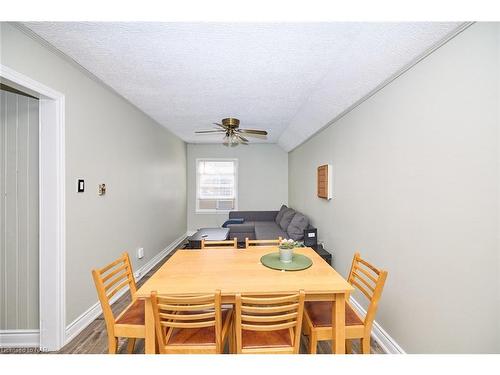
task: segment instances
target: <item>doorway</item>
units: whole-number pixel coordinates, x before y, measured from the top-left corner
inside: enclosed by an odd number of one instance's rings
[[[39,195],[39,159],[39,111],[38,98],[0,83],[0,235],[0,331],[13,333],[34,334],[39,330],[39,295],[38,291],[39,267]]]
[[[16,94],[15,90],[37,99],[38,105],[38,186],[38,296],[38,330],[28,330],[29,334],[8,330],[4,332],[0,329],[0,346],[15,347],[37,346],[44,351],[57,351],[66,343],[65,333],[66,329],[65,317],[65,176],[64,129],[64,95],[43,84],[9,68],[0,64],[0,83],[14,90],[11,94]],[[34,271],[30,278],[35,277]]]

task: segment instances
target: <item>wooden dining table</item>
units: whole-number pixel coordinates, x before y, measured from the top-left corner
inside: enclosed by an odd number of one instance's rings
[[[345,354],[345,302],[353,288],[350,284],[327,263],[311,248],[297,248],[295,252],[308,256],[312,261],[312,266],[302,271],[283,271],[271,269],[261,264],[260,259],[265,254],[278,251],[277,247],[261,247],[246,249],[179,250],[153,274],[137,292],[136,297],[145,300],[145,353],[152,354],[156,352],[154,318],[150,296],[152,291],[162,294],[173,295],[191,295],[213,293],[218,289],[222,292],[222,303],[230,304],[235,302],[235,294],[265,295],[297,292],[301,289],[305,291],[306,301],[333,301],[332,316],[334,342],[331,349],[336,353]]]

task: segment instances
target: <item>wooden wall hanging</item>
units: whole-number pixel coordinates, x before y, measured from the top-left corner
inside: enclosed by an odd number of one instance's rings
[[[332,169],[330,164],[326,164],[318,167],[317,172],[317,195],[319,198],[328,199],[326,200],[332,199]]]

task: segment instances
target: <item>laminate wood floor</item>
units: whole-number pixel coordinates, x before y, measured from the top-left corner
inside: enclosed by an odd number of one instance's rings
[[[105,323],[102,314],[59,351],[53,353],[58,354],[106,354],[108,350],[107,345],[107,336]],[[115,316],[125,308],[130,302],[130,296],[127,294],[116,301],[112,307]],[[137,283],[139,287],[150,277],[173,255],[175,251],[173,251],[151,270]],[[331,346],[329,342],[324,341],[318,343],[318,354],[327,354],[331,353]],[[3,349],[0,352],[5,353],[33,353],[33,350],[28,350],[24,348],[16,349]],[[118,353],[126,353],[127,347],[127,339],[120,339],[118,346]],[[137,339],[136,345],[134,353],[144,353],[144,340]],[[376,342],[372,340],[371,352],[375,354],[385,354]],[[308,341],[307,337],[303,336],[301,342],[300,353],[307,353]],[[353,339],[353,353],[360,353],[359,341]]]

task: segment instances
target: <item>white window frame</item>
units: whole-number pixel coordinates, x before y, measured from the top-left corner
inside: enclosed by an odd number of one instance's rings
[[[201,214],[227,214],[228,212],[238,210],[238,158],[197,158],[195,161],[196,185],[195,202],[196,209],[196,213]],[[234,163],[235,171],[235,183],[234,187],[235,191],[235,199],[234,208],[231,210],[204,209],[199,209],[199,177],[198,166],[200,161],[206,161],[227,162],[229,161]]]

